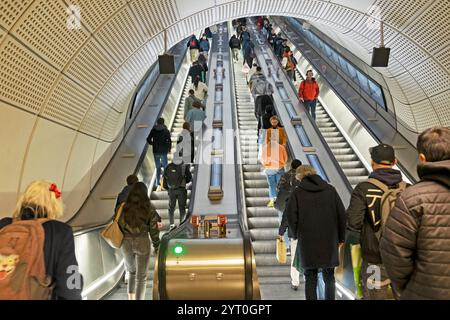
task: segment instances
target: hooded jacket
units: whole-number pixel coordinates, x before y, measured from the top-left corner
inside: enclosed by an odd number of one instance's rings
[[[147,139],[148,143],[153,146],[153,154],[169,154],[171,147],[171,135],[169,131],[165,125],[157,124],[151,131]]]
[[[380,249],[384,265],[393,285],[394,290],[399,294],[401,299],[445,299],[450,300],[450,160],[436,162],[429,162],[418,166],[418,173],[421,180],[417,184],[406,189],[399,197],[387,220],[380,243]]]
[[[326,182],[318,175],[304,177],[290,196],[286,209],[288,222],[288,227],[297,238],[300,256],[300,263],[303,268],[332,268],[339,265],[338,250],[338,244],[345,241],[345,231],[346,215],[344,206],[335,188]]]
[[[369,191],[374,189],[379,190],[379,188],[366,181],[358,184],[353,191],[351,197],[350,204],[347,210],[347,228],[352,238],[348,241],[352,243],[361,243],[362,258],[368,262],[374,264],[381,264],[382,261],[379,250],[379,242],[374,231],[371,217],[368,209],[369,205],[374,199]],[[369,178],[373,178],[378,180],[385,184],[390,188],[395,188],[402,180],[402,176],[399,170],[384,168],[375,170],[370,174]],[[377,213],[380,209],[380,198],[375,199],[374,209]]]

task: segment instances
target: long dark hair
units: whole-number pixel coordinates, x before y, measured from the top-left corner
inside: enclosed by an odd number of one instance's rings
[[[200,81],[200,77],[198,76],[196,76],[193,81],[194,87],[195,85],[195,90],[198,90],[198,86]]]
[[[136,182],[132,187],[129,193],[126,201],[124,207],[124,219],[125,223],[134,228],[141,226],[148,223],[149,218],[149,214],[151,207],[150,200],[148,196],[148,190],[145,184],[141,182]]]

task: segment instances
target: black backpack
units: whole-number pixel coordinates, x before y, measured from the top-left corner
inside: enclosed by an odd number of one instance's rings
[[[237,38],[232,38],[231,41],[231,43],[234,48],[238,48],[240,45],[240,40]]]
[[[167,186],[171,189],[176,189],[181,187],[185,178],[185,173],[186,167],[184,164],[178,165],[176,165],[172,163],[167,166],[166,171],[166,180]]]

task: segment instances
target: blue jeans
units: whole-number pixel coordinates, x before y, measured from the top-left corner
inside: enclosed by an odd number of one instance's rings
[[[310,112],[313,119],[316,120],[316,110],[317,100],[305,100],[304,103],[308,110]]]
[[[165,169],[167,167],[168,163],[168,159],[167,154],[154,154],[154,157],[156,169],[156,186],[160,186],[161,168]]]
[[[285,172],[283,168],[279,170],[266,170],[267,179],[269,186],[269,197],[273,200],[276,198],[277,194],[276,189],[281,178]]]

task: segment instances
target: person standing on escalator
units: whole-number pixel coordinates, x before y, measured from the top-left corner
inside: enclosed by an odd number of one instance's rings
[[[316,106],[320,91],[319,86],[316,80],[313,76],[313,70],[308,70],[306,74],[306,80],[302,81],[300,85],[299,90],[298,96],[299,96],[301,102],[303,102],[307,110],[311,115],[314,120],[316,120]]]
[[[267,177],[267,181],[269,186],[269,202],[267,203],[267,207],[273,207],[277,196],[276,189],[281,178],[285,172],[284,167],[288,159],[286,149],[284,145],[280,144],[276,141],[272,141],[272,142],[264,144],[262,147],[262,151],[261,162],[264,167],[264,171]]]
[[[171,149],[171,135],[169,130],[165,125],[165,121],[163,118],[159,118],[155,127],[151,131],[147,139],[148,144],[152,145],[154,158],[156,169],[156,182],[157,190],[161,191],[160,185],[161,169],[166,167],[168,162],[168,154]]]
[[[137,182],[132,187],[125,202],[121,206],[122,211],[118,223],[124,236],[121,251],[125,261],[125,266],[129,275],[128,282],[128,294],[129,300],[145,300],[146,284],[150,260],[151,246],[149,233],[153,244],[156,257],[158,250],[160,241],[159,237],[158,218],[159,216],[156,210],[150,202],[148,195],[148,190],[145,184],[141,182]]]

